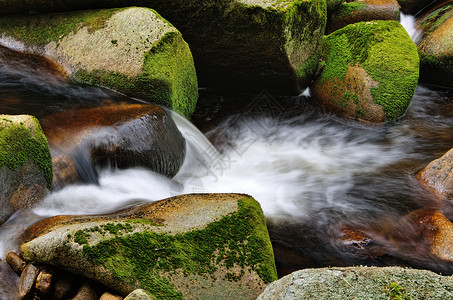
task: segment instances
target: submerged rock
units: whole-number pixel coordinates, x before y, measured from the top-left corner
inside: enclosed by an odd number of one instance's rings
[[[397,21],[371,21],[352,24],[338,30],[324,38],[323,49],[323,68],[319,76],[313,84],[312,91],[315,101],[324,108],[339,115],[358,120],[377,123],[397,119],[403,115],[410,103],[418,81],[419,69],[419,59],[416,47],[405,30]]]
[[[43,133],[40,125],[36,118],[28,115],[0,115],[0,224],[4,223],[13,213],[20,209],[30,207],[36,204],[44,198],[52,188],[52,169],[51,158],[46,137]]]
[[[137,5],[150,7],[156,10],[180,30],[192,49],[201,86],[259,92],[264,89],[285,94],[299,94],[309,83],[316,68],[326,23],[326,0],[289,1],[271,0],[188,0],[112,0],[84,1],[70,0],[59,2],[51,0],[45,0],[38,3],[32,0],[0,2],[0,12],[8,14],[33,11],[58,11],[84,9],[94,7],[117,7],[127,5]]]
[[[276,279],[276,272],[273,254],[264,218],[259,204],[247,195],[235,194],[195,194],[169,198],[155,203],[138,206],[113,214],[101,216],[57,216],[42,221],[27,229],[24,236],[25,241],[21,246],[21,252],[25,260],[54,265],[98,281],[124,295],[138,288],[144,289],[159,298],[191,299],[196,298],[216,298],[251,299],[257,297],[268,283]]]
[[[78,178],[87,181],[91,180],[95,176],[92,164],[104,166],[109,165],[124,168],[139,166],[146,167],[160,174],[172,177],[177,173],[185,158],[185,140],[169,115],[162,107],[155,105],[133,104],[114,104],[99,107],[70,110],[57,113],[41,120],[42,125],[48,139],[54,162],[55,182],[56,186],[60,187],[73,182]]]
[[[400,13],[400,6],[396,0],[357,0],[350,2],[343,2],[329,19],[326,31],[327,34],[351,24],[363,21],[382,20],[390,20],[399,21]]]
[[[257,300],[292,299],[440,299],[451,299],[453,295],[453,278],[445,277],[426,270],[418,270],[396,267],[349,267],[345,268],[330,268],[308,269],[297,271],[270,284]]]
[[[109,87],[131,96],[167,106],[187,117],[194,111],[198,95],[198,85],[192,55],[180,32],[152,9],[134,7],[130,8],[25,16],[6,16],[0,18],[0,44],[14,49],[45,56],[61,65],[72,79]]]
[[[400,228],[394,234],[393,240],[400,242],[396,245],[402,245],[407,247],[407,249],[403,249],[402,253],[414,253],[414,246],[420,249],[426,245],[428,252],[434,259],[443,261],[453,263],[453,223],[448,220],[441,212],[431,209],[419,209],[412,212],[405,216],[403,220],[399,223]],[[404,244],[404,236],[401,240],[397,235],[407,235],[407,232],[412,232],[409,236],[413,237],[412,243]]]
[[[435,160],[430,163],[423,169],[417,174],[417,178],[424,184],[430,188],[443,199],[444,199],[453,204],[453,149],[451,149],[441,157]]]
[[[453,3],[446,1],[442,4],[435,7],[416,20],[416,24],[419,30],[422,31],[422,35],[417,44],[419,51],[421,61],[420,76],[420,81],[442,86],[453,87]]]

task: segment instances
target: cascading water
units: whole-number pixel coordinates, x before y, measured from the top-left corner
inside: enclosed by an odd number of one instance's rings
[[[59,214],[98,214],[112,212],[132,205],[161,199],[183,193],[204,192],[238,192],[250,194],[262,205],[269,226],[271,238],[276,250],[276,260],[282,269],[350,263],[335,245],[335,226],[344,223],[364,226],[378,237],[383,223],[396,222],[409,211],[422,207],[432,207],[437,205],[428,193],[424,191],[415,179],[416,172],[432,160],[439,157],[453,146],[453,109],[451,92],[435,91],[419,86],[406,116],[399,121],[377,126],[360,124],[336,118],[306,104],[306,95],[291,100],[291,107],[281,111],[301,111],[297,115],[279,114],[278,118],[259,114],[241,113],[224,116],[214,128],[203,134],[193,124],[176,114],[172,116],[187,142],[186,160],[179,172],[172,180],[143,168],[121,170],[110,168],[99,170],[98,184],[73,184],[51,194],[35,208],[18,212],[0,227],[0,259],[9,251],[17,251],[20,235],[26,227],[43,218]],[[18,58],[12,65],[0,54],[0,96],[1,112],[6,114],[29,113],[39,117],[72,105],[86,104],[95,105],[112,96],[110,92],[96,88],[73,86],[61,80],[42,81],[42,71],[35,68],[13,65],[21,62]],[[0,264],[0,299],[15,299],[10,287],[17,278],[5,271],[5,266]],[[289,251],[294,254],[292,258],[278,255]],[[452,211],[443,211],[448,217]]]

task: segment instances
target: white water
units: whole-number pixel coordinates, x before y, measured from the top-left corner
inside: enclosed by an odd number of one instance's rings
[[[415,43],[417,43],[421,35],[420,31],[416,29],[415,22],[415,17],[411,15],[405,15],[405,14],[401,12],[400,15],[400,22],[402,25],[406,30],[411,38],[414,42]]]
[[[183,193],[234,192],[250,194],[259,200],[267,218],[276,218],[281,215],[307,219],[311,214],[330,208],[347,213],[380,212],[382,208],[348,194],[360,176],[369,176],[381,168],[413,155],[405,149],[407,144],[405,129],[389,130],[382,127],[363,126],[355,123],[343,123],[330,116],[312,117],[312,111],[296,117],[282,120],[263,118],[229,118],[209,134],[223,137],[226,141],[221,148],[221,155],[212,145],[191,123],[176,114],[174,119],[187,141],[187,153],[185,163],[173,180],[141,168],[133,168],[125,170],[102,170],[98,184],[74,184],[51,194],[36,208],[16,215],[0,228],[0,258],[11,250],[17,250],[17,235],[30,224],[41,218],[62,214],[98,214],[109,213],[134,204],[157,200]],[[384,143],[384,139],[391,140]]]

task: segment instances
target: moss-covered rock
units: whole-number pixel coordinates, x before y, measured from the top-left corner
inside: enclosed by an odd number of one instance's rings
[[[328,20],[328,25],[326,31],[326,35],[345,26],[362,21],[383,20],[390,20],[399,21],[400,13],[399,14],[400,6],[396,0],[358,0],[350,2],[343,2]]]
[[[52,188],[52,167],[51,158],[46,138],[37,119],[28,115],[0,115],[0,220],[0,224],[6,221],[13,213],[22,208],[30,207],[40,201]]]
[[[328,110],[343,116],[358,120],[378,123],[384,121],[397,119],[403,115],[410,103],[418,81],[419,69],[419,59],[416,47],[405,30],[397,21],[371,21],[352,24],[338,30],[324,38],[322,71],[314,83],[312,90],[316,102]]]
[[[453,148],[450,150],[441,157],[435,160],[430,163],[423,169],[418,172],[417,177],[420,181],[432,190],[437,195],[444,200],[449,201],[452,205],[453,203]]]
[[[48,140],[54,167],[54,183],[57,188],[72,183],[78,179],[86,181],[93,180],[90,176],[95,177],[93,166],[115,166],[119,168],[127,168],[138,166],[149,168],[155,172],[172,178],[178,171],[185,159],[185,140],[166,110],[157,105],[135,104],[115,104],[109,103],[104,106],[63,111],[41,119],[41,123]]]
[[[453,5],[450,1],[446,1],[435,7],[422,16],[417,19],[416,24],[419,30],[422,31],[422,35],[417,44],[419,51],[421,61],[420,76],[420,81],[432,84],[453,87]]]
[[[42,55],[60,64],[73,79],[109,87],[131,96],[167,106],[187,117],[194,111],[198,95],[198,87],[192,55],[180,32],[154,11],[149,8],[132,8],[114,9],[27,16],[7,16],[0,18],[0,44],[14,49]]]
[[[156,10],[180,30],[192,49],[197,69],[200,85],[221,88],[231,88],[259,92],[264,89],[285,94],[297,94],[308,85],[317,65],[326,22],[326,0],[197,0],[107,0],[89,1],[68,0],[63,2],[44,0],[37,2],[33,0],[7,0],[0,3],[0,11],[5,13],[52,10],[82,9],[95,6],[112,7],[135,5],[150,7]]]
[[[350,267],[346,268],[325,268],[300,270],[284,277],[268,286],[263,294],[259,296],[257,300],[274,299],[378,299],[451,299],[453,295],[453,279],[436,274],[430,271],[395,267]]]
[[[25,241],[20,247],[22,255],[26,260],[57,266],[99,281],[125,295],[138,288],[145,289],[160,299],[226,299],[254,299],[261,293],[266,284],[277,279],[273,253],[264,218],[259,204],[250,196],[238,194],[195,194],[170,198],[151,204],[139,206],[114,214],[102,216],[59,216],[47,219],[28,228],[24,236]]]

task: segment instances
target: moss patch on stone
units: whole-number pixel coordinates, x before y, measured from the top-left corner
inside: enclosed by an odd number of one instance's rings
[[[419,59],[416,47],[404,29],[397,21],[372,21],[352,24],[338,30],[324,38],[323,51],[326,66],[321,74],[320,81],[344,78],[349,66],[360,65],[373,79],[379,83],[379,87],[372,87],[371,92],[374,103],[382,106],[387,118],[391,120],[401,117],[405,112],[411,101],[419,77]]]
[[[368,5],[364,3],[354,2],[346,2],[348,3],[343,3],[337,11],[336,10],[335,17],[337,18],[341,18],[351,16],[355,11],[360,10],[366,9]]]
[[[114,89],[133,97],[152,100],[153,102],[170,108],[186,117],[190,117],[195,108],[198,97],[198,87],[196,74],[191,53],[189,47],[182,37],[181,32],[173,31],[166,34],[146,53],[141,75],[134,77],[130,77],[124,74],[116,72],[110,72],[103,70],[96,70],[89,72],[84,70],[80,70],[73,75],[75,79],[92,84],[106,86]]]
[[[208,277],[219,268],[231,269],[235,266],[255,271],[266,284],[277,279],[272,249],[261,209],[258,203],[250,197],[238,200],[238,211],[224,217],[218,221],[209,224],[206,228],[181,234],[172,235],[150,231],[136,232],[126,236],[116,234],[113,238],[100,242],[95,245],[84,245],[83,251],[94,263],[102,265],[109,270],[120,280],[147,290],[161,299],[182,299],[182,294],[176,290],[171,282],[171,273],[181,269],[184,274],[202,275]],[[233,272],[227,272],[225,280],[233,280],[238,279]]]
[[[14,16],[2,16],[0,19],[0,27],[3,34],[10,36],[27,44],[31,44],[43,46],[53,41],[57,42],[69,34],[83,27],[87,27],[89,32],[95,31],[104,27],[105,22],[114,14],[126,9],[124,8],[115,9],[95,10],[87,10],[74,12],[50,14],[45,18],[33,18],[35,17],[26,18]]]
[[[0,168],[5,166],[12,170],[14,170],[23,165],[29,162],[36,164],[42,169],[44,177],[47,182],[47,187],[50,191],[52,188],[52,181],[53,173],[50,153],[46,137],[45,136],[37,119],[30,116],[33,120],[35,128],[33,132],[22,123],[17,124],[10,119],[7,115],[3,115],[0,119]]]

